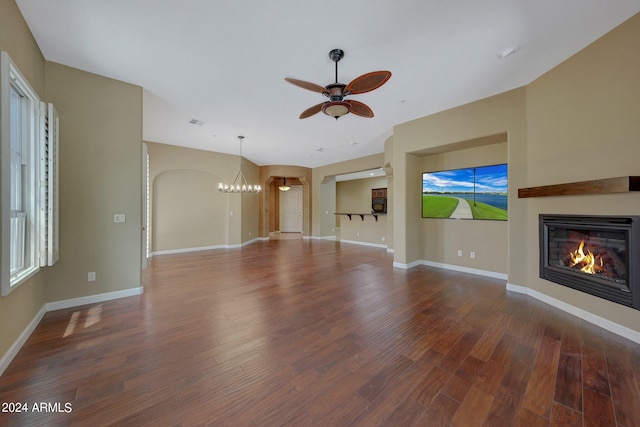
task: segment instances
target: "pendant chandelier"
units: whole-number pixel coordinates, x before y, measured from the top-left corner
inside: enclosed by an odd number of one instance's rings
[[[283,185],[279,186],[279,190],[285,192],[290,190],[291,188],[291,186],[287,185],[286,182],[286,177],[284,177],[284,180]]]
[[[231,185],[221,182],[218,185],[218,191],[225,193],[257,193],[261,191],[261,186],[257,184],[253,185],[248,183],[242,171],[242,142],[245,136],[238,136],[240,144],[240,167],[238,173],[237,173],[233,182]]]

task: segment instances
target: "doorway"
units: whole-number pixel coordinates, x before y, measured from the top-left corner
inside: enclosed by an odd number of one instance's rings
[[[303,193],[301,185],[293,185],[289,191],[280,191],[279,209],[280,215],[279,219],[280,227],[280,232],[287,233],[301,233],[303,230]]]

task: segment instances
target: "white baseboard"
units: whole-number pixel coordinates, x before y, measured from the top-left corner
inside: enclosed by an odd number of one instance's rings
[[[611,332],[640,344],[640,332],[629,328],[576,307],[532,289],[506,282],[506,290],[528,295],[534,298],[575,316]],[[420,260],[407,264],[394,262],[393,266],[399,268],[408,269],[413,268],[419,265],[424,265],[481,275],[501,279],[508,279],[506,274],[474,269]]]
[[[0,375],[2,375],[11,362],[25,343],[29,337],[36,328],[46,313],[51,311],[111,300],[143,294],[143,286],[140,287],[77,298],[60,301],[45,303],[36,315],[25,329],[11,346],[7,352],[0,359]]]
[[[517,285],[507,283],[505,288],[509,291],[525,294],[575,316],[611,332],[628,339],[636,343],[640,343],[640,332],[631,329],[586,311],[532,289]]]
[[[177,254],[194,252],[210,250],[219,249],[226,249],[229,247],[226,245],[215,245],[211,246],[197,247],[186,248],[155,251],[152,254],[152,256]]]
[[[382,248],[386,249],[388,245],[381,244],[371,243],[359,241],[348,240],[344,239],[340,239],[341,244],[342,243],[347,243],[360,245],[365,246],[380,248]]]
[[[406,269],[410,269],[420,265],[422,265],[422,261],[418,260],[407,264],[394,261],[393,263],[393,267],[397,268]]]
[[[93,295],[65,300],[46,303],[44,306],[46,312],[69,308],[117,299],[126,297],[139,295],[143,293],[143,287],[141,287],[128,289],[106,293]]]
[[[321,240],[330,240],[334,241],[338,239],[337,238],[336,235],[329,235],[327,236],[303,236],[304,239]]]
[[[392,263],[394,267],[405,269],[410,269],[419,265],[423,265],[433,267],[451,270],[488,277],[490,277],[505,280],[509,279],[507,274],[484,270],[465,267],[461,266],[422,260],[418,260],[411,263],[405,264],[396,262]]]
[[[268,240],[268,237],[264,238],[255,238],[251,240],[238,244],[226,245],[216,245],[199,247],[195,247],[175,249],[156,251],[151,254],[151,256],[177,254],[194,252],[210,250],[223,249],[231,249],[240,248],[256,242],[260,240]]]
[[[7,351],[0,359],[0,375],[2,375],[11,362],[20,350],[31,334],[36,328],[46,312],[46,303],[39,311],[29,324]]]

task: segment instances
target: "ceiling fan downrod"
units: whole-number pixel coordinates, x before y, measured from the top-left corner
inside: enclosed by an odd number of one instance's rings
[[[335,82],[337,85],[338,81],[338,63],[344,56],[344,51],[340,49],[334,49],[329,52],[329,56],[331,60],[335,62]]]

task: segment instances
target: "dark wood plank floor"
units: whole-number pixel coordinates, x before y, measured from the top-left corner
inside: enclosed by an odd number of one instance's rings
[[[640,426],[640,346],[523,295],[506,292],[504,281],[421,266],[407,271],[392,268],[392,257],[382,249],[331,242],[300,240],[261,241],[244,248],[154,257],[144,275],[144,295],[48,313],[0,379],[0,402],[27,403],[29,413],[0,413],[0,425],[165,426],[181,425],[404,426],[551,426]],[[49,412],[35,413],[32,406],[43,403]]]

